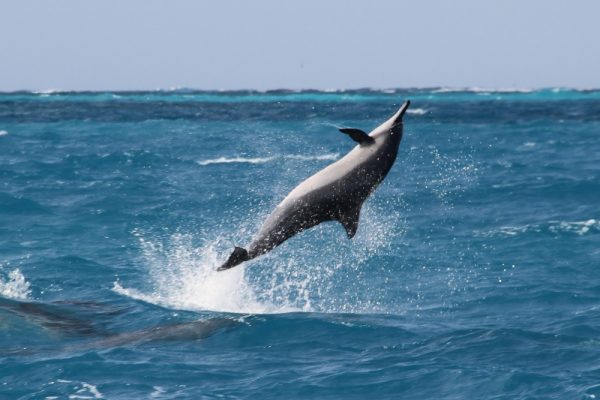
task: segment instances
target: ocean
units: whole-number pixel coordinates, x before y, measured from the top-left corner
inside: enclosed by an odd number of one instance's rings
[[[225,92],[182,90],[145,92],[0,92],[0,399],[401,399],[600,399],[600,90],[502,90],[433,88],[392,90]],[[271,210],[301,181],[348,153],[356,144],[337,129],[349,126],[369,131],[393,114],[406,98],[413,102],[404,120],[404,135],[394,168],[365,204],[356,237],[350,241],[340,223],[329,222],[301,233],[268,254],[225,272],[216,272],[235,246],[246,246]]]

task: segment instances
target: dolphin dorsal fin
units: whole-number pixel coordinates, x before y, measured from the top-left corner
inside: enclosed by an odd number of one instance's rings
[[[340,128],[339,130],[343,133],[347,134],[349,136],[355,141],[362,145],[369,145],[374,143],[374,139],[365,132],[359,129],[353,128]]]
[[[356,233],[358,227],[360,215],[361,205],[351,208],[345,211],[340,213],[339,217],[337,218],[339,222],[343,225],[347,233],[349,239],[352,239]]]

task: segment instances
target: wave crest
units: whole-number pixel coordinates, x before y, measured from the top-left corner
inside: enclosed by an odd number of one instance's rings
[[[307,161],[318,161],[329,160],[333,161],[339,158],[339,153],[327,153],[329,154],[315,155],[292,154],[279,156],[263,157],[242,157],[238,156],[234,157],[225,157],[225,156],[213,159],[199,160],[198,159],[197,164],[204,166],[215,164],[241,163],[256,164],[263,164],[280,158]]]
[[[253,158],[237,157],[221,157],[214,159],[200,160],[196,162],[200,165],[203,166],[214,164],[242,163],[259,164],[268,162],[276,158],[274,157]]]
[[[516,236],[525,233],[540,233],[549,232],[554,234],[569,233],[574,233],[581,236],[593,232],[600,232],[600,220],[594,219],[589,219],[585,221],[549,221],[545,223],[529,224],[518,226],[505,226],[490,231],[482,232],[476,232],[477,235],[482,237],[505,236]]]
[[[418,115],[423,115],[427,113],[429,112],[425,109],[421,108],[417,108],[411,109],[409,108],[406,112],[407,114]]]

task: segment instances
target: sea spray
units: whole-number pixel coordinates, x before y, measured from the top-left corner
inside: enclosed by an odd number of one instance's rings
[[[30,283],[25,278],[21,271],[17,268],[10,271],[3,277],[0,270],[0,296],[20,300],[27,300],[31,294]]]
[[[363,279],[365,264],[380,250],[388,246],[395,237],[403,233],[403,221],[400,213],[389,210],[389,205],[377,205],[367,202],[364,207],[361,225],[354,239],[348,240],[342,227],[335,223],[329,223],[302,234],[265,256],[224,272],[215,271],[223,259],[224,240],[219,238],[196,245],[193,234],[174,233],[164,240],[138,231],[134,232],[138,240],[148,280],[143,288],[132,288],[119,281],[115,282],[113,289],[117,293],[148,302],[175,309],[246,313],[327,312],[383,313],[392,311],[382,307],[381,291],[367,286],[370,279]],[[318,247],[313,240],[304,241],[302,237],[308,234],[319,236]]]
[[[171,235],[166,242],[146,238],[140,232],[136,232],[142,253],[142,260],[147,269],[149,282],[146,289],[136,289],[126,288],[119,282],[115,282],[114,290],[119,293],[145,301],[176,309],[203,310],[244,313],[267,313],[275,311],[271,305],[257,302],[253,289],[246,282],[244,275],[244,268],[238,268],[226,274],[217,272],[216,268],[221,260],[217,251],[219,240],[205,243],[200,246],[193,245],[193,236],[177,233]]]

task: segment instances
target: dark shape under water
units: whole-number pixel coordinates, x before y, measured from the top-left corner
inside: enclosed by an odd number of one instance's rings
[[[74,312],[65,306],[78,306],[79,310],[91,305],[98,306],[97,304],[86,302],[61,302],[49,304],[37,302],[12,300],[0,297],[0,310],[9,312],[30,321],[35,324],[65,336],[82,336],[93,340],[70,347],[85,349],[98,347],[103,348],[159,341],[172,341],[176,340],[189,341],[202,340],[220,331],[240,325],[240,320],[224,317],[216,317],[194,321],[161,325],[146,329],[127,332],[111,332],[98,327],[95,322],[76,316]],[[18,354],[35,352],[32,348],[25,351],[17,350]],[[103,314],[108,315],[114,314],[115,310],[111,310]],[[15,351],[9,351],[12,355]]]
[[[19,316],[37,325],[39,325],[47,329],[69,335],[97,335],[101,334],[98,328],[90,321],[77,317],[71,312],[63,307],[67,303],[63,302],[54,304],[26,301],[21,301],[0,297],[0,309]]]

